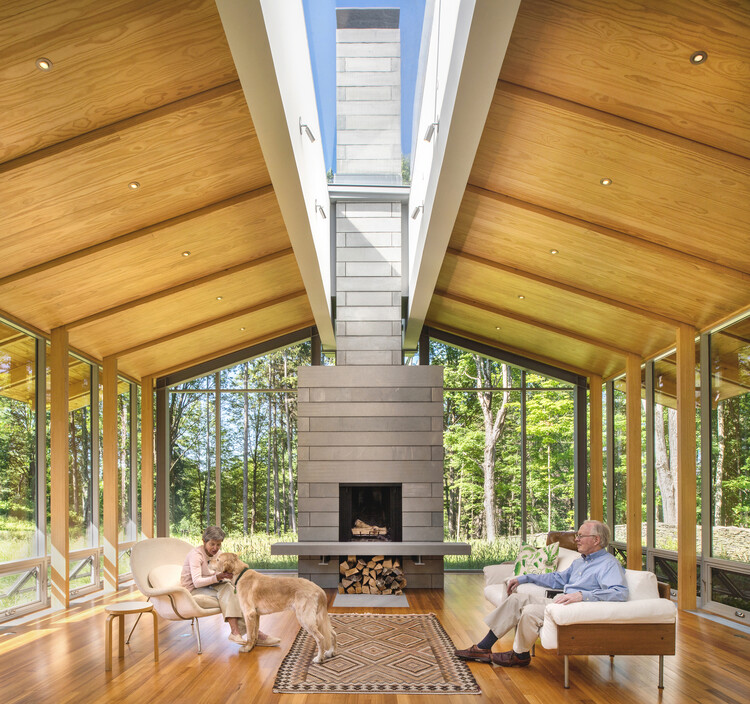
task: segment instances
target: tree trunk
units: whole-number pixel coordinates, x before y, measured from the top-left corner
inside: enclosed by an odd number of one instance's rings
[[[249,400],[248,393],[246,390],[243,394],[243,530],[246,536],[248,532],[248,464],[249,448]],[[248,363],[246,362],[243,367],[243,388],[247,390],[249,381],[248,368]]]
[[[676,448],[670,448],[674,451],[668,454],[665,431],[664,407],[659,404],[654,404],[654,446],[656,477],[660,489],[662,512],[661,521],[668,525],[676,525],[676,475],[672,474],[670,454],[676,455]],[[672,419],[668,412],[669,434],[671,443],[671,434]]]
[[[500,408],[493,418],[492,401],[493,392],[489,391],[476,391],[483,415],[485,436],[482,468],[483,476],[485,538],[489,541],[494,541],[497,535],[496,530],[495,470],[496,448],[497,442],[503,431],[510,392],[504,390]],[[492,387],[492,382],[491,372],[492,368],[492,362],[478,355],[473,355],[477,371],[476,384],[478,389]],[[502,379],[504,388],[508,388],[508,365],[502,365]]]
[[[296,515],[294,501],[295,492],[294,488],[293,467],[293,457],[292,430],[291,415],[289,405],[289,393],[284,393],[284,404],[287,434],[288,482],[288,513],[292,532],[297,533]],[[284,363],[284,376],[287,377],[287,358],[285,350],[283,355]]]
[[[719,526],[723,525],[721,516],[723,499],[723,484],[724,464],[726,453],[725,419],[724,416],[725,404],[721,400],[717,405],[717,429],[718,451],[716,466],[716,472],[714,482],[714,525]]]
[[[551,532],[552,500],[552,492],[551,469],[551,446],[548,442],[547,449],[547,477],[548,495],[547,499],[548,507],[547,532]]]
[[[210,413],[210,403],[209,394],[206,392],[206,443],[205,447],[206,461],[206,470],[205,513],[206,518],[205,523],[206,526],[211,525],[210,514],[210,475],[211,467],[210,458],[211,460],[210,443],[211,422]],[[208,378],[205,383],[208,389]]]

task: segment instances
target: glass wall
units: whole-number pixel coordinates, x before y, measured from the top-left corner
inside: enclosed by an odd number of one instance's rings
[[[710,535],[708,592],[704,597],[711,603],[728,609],[727,613],[739,616],[750,612],[750,317],[710,335],[711,435],[710,481],[710,506],[706,507],[704,522],[708,526]]]
[[[16,560],[36,555],[39,548],[36,531],[37,490],[36,443],[36,339],[0,322],[0,561]]]
[[[219,523],[228,534],[225,549],[241,552],[254,567],[296,568],[296,556],[271,557],[270,542],[296,540],[297,522],[297,464],[296,391],[298,366],[310,364],[311,346],[306,342],[291,346],[171,388],[169,396],[170,422],[170,529],[172,534],[197,543],[206,523]],[[216,496],[221,499],[217,514]]]
[[[569,530],[575,526],[574,483],[575,466],[574,438],[575,389],[571,384],[432,340],[430,344],[430,363],[444,366],[444,523],[446,540],[469,541],[472,545],[472,557],[445,557],[446,568],[471,569],[513,558],[522,541],[537,542],[550,530]],[[487,520],[489,514],[495,519],[492,525]]]

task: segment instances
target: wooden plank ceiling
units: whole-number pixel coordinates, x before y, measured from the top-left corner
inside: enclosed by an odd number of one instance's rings
[[[625,355],[651,356],[674,345],[676,326],[686,323],[701,331],[750,307],[750,74],[750,3],[726,0],[523,0],[471,175],[429,311],[426,324],[584,373],[610,377],[624,370]],[[213,0],[65,0],[9,0],[0,4],[0,204],[0,314],[44,332],[66,325],[72,345],[95,359],[116,355],[120,369],[134,378],[171,371],[314,323],[310,306]],[[694,66],[688,59],[697,49],[708,52],[707,62]],[[42,56],[52,61],[52,70],[40,71],[34,63]]]
[[[645,359],[675,345],[676,326],[685,323],[701,331],[750,307],[750,3],[724,0],[523,0],[429,313],[427,324],[571,369],[608,378],[623,372],[628,352]],[[706,63],[693,65],[689,57],[699,49],[708,53]]]
[[[0,245],[0,313],[46,333],[58,326],[68,327],[71,345],[95,359],[117,355],[119,369],[134,378],[171,370],[313,324],[312,314],[214,1],[141,0],[9,0],[0,6],[1,106],[0,115]],[[43,56],[53,63],[50,71],[40,71],[34,63]]]

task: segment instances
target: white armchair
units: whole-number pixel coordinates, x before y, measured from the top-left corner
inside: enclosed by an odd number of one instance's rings
[[[173,621],[186,620],[191,621],[196,633],[198,645],[198,654],[202,652],[198,618],[221,614],[217,598],[210,596],[193,594],[180,585],[180,577],[185,558],[193,547],[190,543],[176,538],[155,538],[141,541],[133,546],[131,552],[131,567],[134,580],[139,590],[154,606],[155,610],[161,618]]]
[[[659,655],[659,688],[663,688],[663,656],[675,654],[675,629],[677,609],[670,599],[668,586],[659,584],[654,573],[625,569],[625,577],[629,592],[627,602],[582,602],[568,605],[550,604],[546,607],[544,621],[540,634],[541,646],[564,656],[564,687],[569,689],[569,655]],[[485,567],[485,596],[496,608],[506,597],[506,580],[513,576],[513,563]],[[560,546],[557,569],[561,572],[581,556],[576,552]],[[544,587],[522,583],[517,591],[545,593]]]

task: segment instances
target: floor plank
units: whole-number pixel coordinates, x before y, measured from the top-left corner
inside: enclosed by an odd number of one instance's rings
[[[216,704],[328,704],[332,699],[338,704],[542,704],[570,702],[581,704],[641,704],[648,701],[663,704],[744,704],[750,700],[750,635],[691,613],[680,613],[677,629],[677,656],[665,658],[665,690],[658,691],[658,657],[615,657],[571,657],[571,689],[563,689],[563,658],[538,647],[531,667],[520,669],[503,669],[477,663],[469,665],[482,690],[482,695],[404,695],[372,694],[308,695],[272,694],[276,673],[299,628],[292,612],[262,616],[261,629],[283,638],[280,648],[257,648],[249,654],[239,653],[237,645],[227,641],[228,629],[217,616],[200,620],[204,653],[198,655],[189,624],[160,621],[160,661],[154,664],[150,616],[139,624],[122,660],[118,659],[115,632],[112,672],[104,672],[104,605],[133,599],[140,596],[132,585],[115,595],[100,595],[74,603],[68,611],[49,614],[23,622],[9,622],[0,633],[0,700],[6,704],[47,702],[78,704],[109,702],[172,704],[176,702]],[[481,619],[491,608],[482,596],[482,575],[448,573],[444,590],[409,590],[410,611],[436,614],[457,648],[481,639],[487,630]],[[331,612],[364,612],[405,613],[406,609],[335,609]],[[505,650],[512,646],[512,635],[501,639],[495,650]]]

